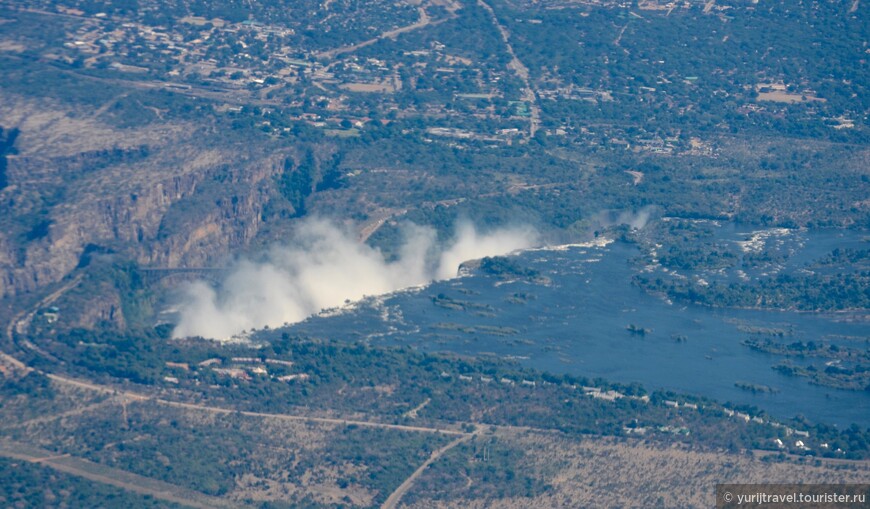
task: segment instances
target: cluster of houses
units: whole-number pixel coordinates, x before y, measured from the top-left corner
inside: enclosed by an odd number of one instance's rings
[[[281,382],[304,381],[311,377],[306,373],[290,373],[276,376],[269,371],[268,366],[280,366],[279,371],[286,371],[294,365],[292,361],[267,358],[263,359],[251,357],[234,357],[230,359],[233,364],[222,368],[223,361],[219,358],[211,358],[197,364],[198,368],[210,369],[213,373],[239,380],[251,380],[253,376],[260,376],[269,377]],[[165,362],[166,367],[183,371],[190,371],[189,363]],[[164,381],[175,384],[179,384],[179,378],[171,376],[165,376]]]
[[[811,437],[809,431],[797,430],[777,422],[771,421],[767,421],[758,416],[750,416],[749,414],[725,408],[723,411],[728,417],[732,417],[748,423],[751,422],[763,425],[765,424],[777,429],[781,429],[785,435],[785,440],[778,438],[772,439],[772,443],[779,449],[785,449],[789,447],[790,437],[799,437],[793,442],[793,447],[801,451],[807,452],[812,450],[805,441]],[[820,443],[819,448],[826,450],[830,450],[830,445],[827,443]],[[845,454],[844,449],[837,447],[834,452],[840,454]]]
[[[812,451],[805,441],[811,437],[808,431],[797,430],[777,422],[766,420],[759,416],[751,416],[746,413],[725,408],[721,409],[725,415],[747,423],[766,425],[783,430],[787,441],[777,438],[771,441],[780,449],[786,449],[789,437],[795,436],[794,448],[803,451]],[[607,401],[615,401],[621,398],[627,398],[649,403],[650,399],[648,395],[640,396],[630,396],[615,390],[596,387],[571,385],[571,389],[580,389],[586,396]],[[672,400],[663,400],[662,404],[667,407],[675,409],[699,410],[699,404]],[[500,377],[497,382],[505,385],[514,386],[518,385],[533,388],[537,386],[539,382],[525,379],[514,380],[506,377]],[[495,378],[482,375],[475,376],[459,374],[458,379],[464,382],[472,382],[476,379],[485,384],[496,382]],[[659,432],[688,435],[690,431],[684,427],[668,426],[661,426],[656,428]],[[624,431],[628,434],[644,434],[649,430],[645,427],[625,427]],[[442,370],[441,378],[452,378],[452,374]],[[830,449],[830,444],[823,443],[818,446],[823,449]],[[833,451],[842,455],[844,452],[840,447]],[[552,382],[542,381],[541,385],[552,385]]]
[[[243,84],[263,85],[269,80],[294,82],[300,74],[310,72],[310,62],[293,58],[293,49],[276,42],[295,33],[292,28],[269,25],[250,20],[232,24],[221,19],[207,19],[191,16],[181,19],[184,30],[153,26],[131,20],[118,20],[102,12],[89,17],[81,10],[65,9],[64,14],[79,17],[84,21],[63,46],[74,51],[66,60],[81,56],[87,68],[102,62],[110,67],[123,72],[148,72],[153,66],[149,60],[156,57],[171,68],[168,77],[194,72],[207,76],[217,71],[212,78],[230,84]],[[260,57],[248,54],[255,45],[262,45],[268,48],[267,66]],[[220,65],[215,55],[222,47],[228,50],[222,52],[229,60]],[[194,30],[199,36],[185,35]],[[237,46],[230,52],[231,45]],[[143,59],[145,51],[149,56]]]

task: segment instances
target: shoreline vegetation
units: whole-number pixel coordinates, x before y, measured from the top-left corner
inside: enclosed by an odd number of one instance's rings
[[[775,394],[780,392],[778,389],[764,385],[741,381],[734,382],[734,386],[743,390],[748,391],[754,393]]]
[[[424,354],[407,347],[374,347],[363,344],[295,337],[279,330],[258,332],[255,344],[222,344],[194,339],[169,341],[157,334],[119,336],[115,333],[75,330],[49,338],[34,338],[51,357],[32,351],[24,360],[38,368],[104,384],[137,387],[159,393],[167,390],[194,401],[215,401],[240,411],[292,413],[303,407],[316,414],[362,412],[384,422],[405,423],[399,416],[429,397],[430,402],[415,414],[418,422],[470,422],[476,425],[523,426],[555,430],[577,437],[585,435],[622,436],[635,427],[648,429],[647,437],[707,448],[779,450],[771,441],[777,437],[784,439],[794,430],[806,431],[809,450],[795,449],[790,452],[836,458],[870,458],[870,431],[855,426],[845,430],[800,419],[779,420],[752,406],[722,403],[706,398],[658,390],[649,392],[638,384],[621,384],[525,368],[511,360],[440,353]],[[38,400],[54,398],[43,375],[34,373],[3,391],[28,394]],[[759,391],[773,390],[745,382],[741,388]],[[512,331],[485,329],[476,332],[501,335]],[[491,407],[498,410],[481,414],[478,409]],[[839,444],[829,451],[820,444]],[[669,429],[688,430],[674,435]]]

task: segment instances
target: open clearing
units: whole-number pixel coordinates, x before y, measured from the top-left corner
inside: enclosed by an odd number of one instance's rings
[[[392,93],[396,91],[396,86],[392,83],[348,83],[346,84],[339,85],[339,88],[354,92],[375,93]]]
[[[821,102],[825,102],[825,99],[813,96],[809,96],[781,91],[772,91],[770,92],[759,92],[758,94],[757,101],[765,101],[785,103],[792,104],[796,103],[816,101]]]
[[[493,457],[507,450],[522,451],[523,457],[513,466],[513,470],[541,480],[551,487],[536,498],[521,496],[499,498],[485,495],[478,490],[485,489],[478,483],[470,483],[461,470],[439,471],[436,465],[418,478],[414,500],[398,506],[417,509],[448,508],[473,509],[487,507],[512,508],[541,507],[555,508],[604,507],[712,507],[716,504],[713,498],[716,483],[788,483],[853,483],[866,482],[870,473],[870,462],[849,462],[851,470],[841,469],[833,462],[826,461],[812,464],[812,460],[791,459],[785,462],[766,462],[752,455],[740,455],[721,452],[691,450],[678,445],[667,446],[636,439],[595,438],[578,440],[555,433],[519,432],[512,430],[499,430],[491,439]],[[467,447],[460,445],[444,455],[473,456]],[[450,486],[451,496],[446,499],[438,493],[438,486]],[[468,463],[468,469],[473,471],[475,463]]]

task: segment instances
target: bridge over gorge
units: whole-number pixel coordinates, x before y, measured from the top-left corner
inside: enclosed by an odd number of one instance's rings
[[[139,269],[144,276],[145,281],[149,283],[155,283],[166,279],[191,281],[192,280],[207,280],[214,283],[220,283],[229,271],[229,269],[222,267],[188,267],[176,268],[154,267],[147,267]]]

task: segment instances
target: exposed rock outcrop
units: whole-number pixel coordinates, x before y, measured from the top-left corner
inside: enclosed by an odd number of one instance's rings
[[[71,113],[46,111],[52,106],[19,100],[14,105],[0,106],[0,125],[18,128],[17,154],[8,158],[7,171],[8,186],[0,191],[0,215],[5,216],[0,234],[0,298],[33,291],[58,281],[79,266],[88,246],[98,246],[145,265],[163,267],[210,266],[250,243],[259,234],[268,202],[278,196],[274,189],[275,176],[284,170],[283,162],[291,150],[285,148],[274,153],[240,143],[223,143],[219,134],[205,136],[190,125],[169,123],[122,130],[102,124],[96,119],[75,117]],[[94,320],[114,320],[108,310]]]

